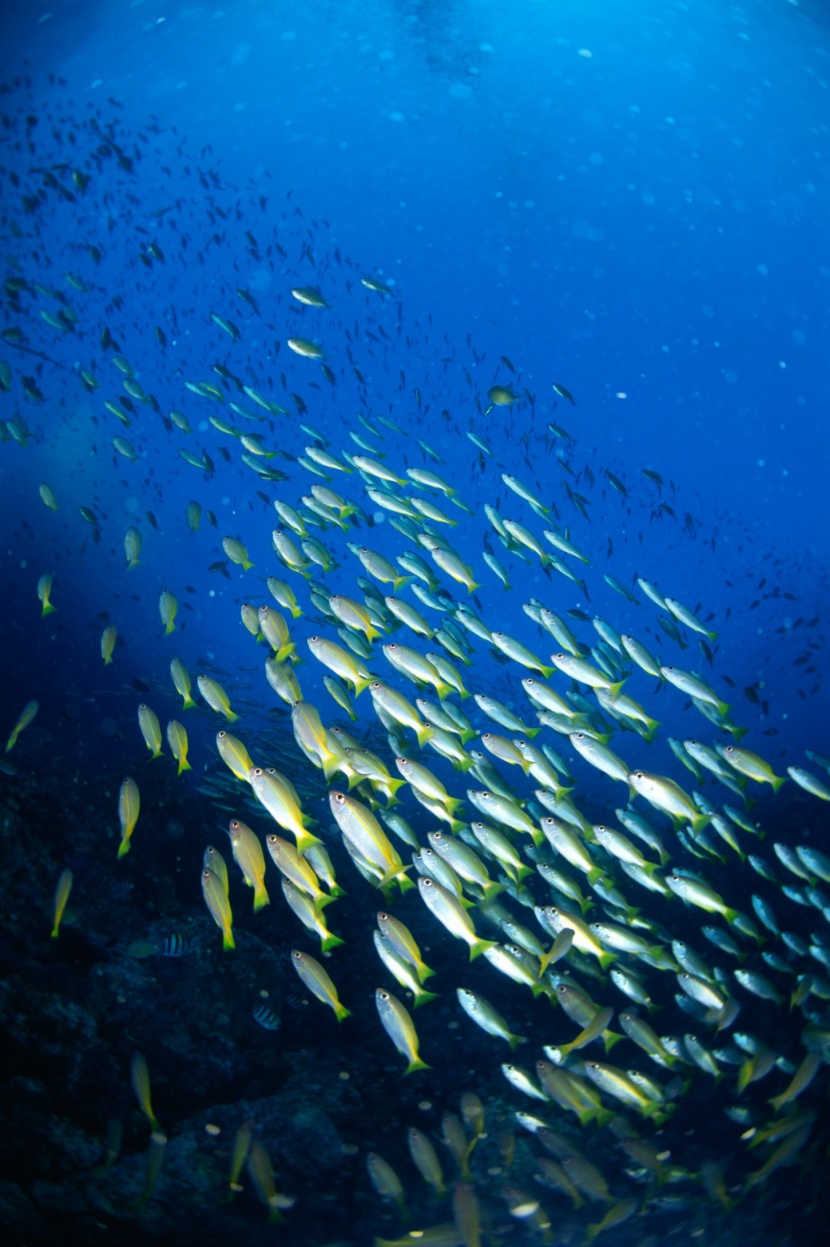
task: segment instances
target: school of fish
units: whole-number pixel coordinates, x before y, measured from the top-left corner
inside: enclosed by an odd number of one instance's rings
[[[778,772],[765,749],[743,743],[748,731],[718,670],[718,633],[733,628],[687,596],[682,573],[660,585],[636,573],[592,532],[588,513],[600,488],[691,540],[694,522],[675,513],[673,488],[649,467],[636,485],[580,459],[576,427],[588,418],[564,384],[550,377],[551,423],[510,359],[486,365],[469,342],[466,357],[406,321],[396,282],[349,262],[288,198],[278,207],[224,187],[216,171],[193,167],[205,198],[201,236],[179,202],[140,212],[129,267],[97,219],[140,191],[140,150],[112,108],[38,118],[20,82],[5,88],[7,148],[0,154],[6,251],[0,369],[3,471],[49,438],[58,396],[83,399],[101,476],[139,498],[146,516],[118,529],[111,504],[73,503],[72,536],[92,561],[119,547],[106,575],[153,604],[159,678],[134,700],[135,767],[114,778],[119,835],[100,852],[144,870],[142,767],[168,765],[221,815],[228,840],[187,845],[194,889],[216,926],[217,956],[240,956],[238,918],[267,942],[274,909],[292,936],[291,966],[321,1012],[332,1011],[331,1045],[357,1012],[371,1010],[390,1058],[426,1088],[443,1055],[449,1009],[479,1083],[435,1135],[401,1127],[412,1165],[406,1176],[376,1151],[366,1154],[366,1181],[384,1206],[404,1214],[416,1172],[435,1201],[434,1219],[390,1242],[477,1246],[504,1214],[529,1241],[589,1241],[621,1225],[652,1227],[659,1215],[721,1216],[758,1198],[773,1175],[817,1149],[830,1050],[830,856],[806,833],[791,844],[763,826],[794,790],[818,828],[830,798],[830,759],[818,751]],[[244,1122],[230,1162],[230,1191],[239,1191],[243,1167],[270,1214],[290,1224],[295,1196],[278,1193],[271,1158]],[[222,609],[200,590],[200,620],[182,628],[187,589],[171,579],[162,552],[184,541],[221,591]],[[76,590],[55,564],[33,574],[30,654]],[[167,1141],[151,1106],[148,1062],[134,1055],[129,1078],[151,1131],[146,1198],[151,1199]],[[106,676],[129,664],[132,616],[121,599],[95,641]],[[173,264],[197,266],[222,247],[235,259],[211,271],[200,308],[173,303]],[[39,527],[63,518],[75,485],[57,468],[30,491]],[[6,754],[20,760],[49,713],[34,698],[8,713]],[[719,1148],[684,1151],[683,1122],[716,1113]],[[349,995],[355,945],[372,938],[377,959],[359,971],[375,985],[371,1000]],[[486,1172],[474,1166],[493,1134],[486,1092],[500,1075],[498,1158]],[[57,878],[50,936],[57,939],[79,877],[67,868]],[[158,305],[158,323],[133,324],[129,307],[137,274]],[[56,217],[66,224],[74,266],[58,272],[46,248]],[[201,628],[221,661],[194,674],[188,635]],[[343,893],[363,895],[367,924],[356,931],[337,915]],[[476,966],[451,978],[444,964],[457,941]],[[443,411],[442,392],[467,383],[466,410]],[[278,720],[289,749],[261,730],[262,714]],[[273,283],[250,290],[241,273],[265,268]],[[217,520],[213,479],[236,503]],[[669,736],[661,721],[684,713],[686,737]],[[231,671],[242,628],[247,660]],[[190,359],[190,328],[207,343]],[[416,335],[431,343],[418,367]]]

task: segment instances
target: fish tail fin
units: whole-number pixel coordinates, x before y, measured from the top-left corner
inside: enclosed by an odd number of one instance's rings
[[[112,664],[113,660],[111,654],[104,659],[104,665],[108,665]]]
[[[174,620],[169,620],[166,625],[164,636],[168,635],[177,628]]]
[[[229,708],[226,713],[227,722],[234,723],[239,720],[240,716],[231,710]]]
[[[317,910],[321,911],[336,900],[337,896],[332,893],[324,894],[316,898],[315,902],[315,906]]]
[[[719,713],[723,718],[727,717],[730,711],[731,707],[728,703],[718,700],[716,704],[716,707]]]
[[[370,623],[365,630],[365,635],[368,641],[371,642],[375,639],[383,635],[382,631],[376,628]]]
[[[626,683],[627,677],[625,679],[614,682],[608,686],[608,690],[614,698],[621,692],[624,685]]]
[[[418,979],[421,984],[428,978],[433,977],[437,972],[422,962],[416,968],[416,972]]]
[[[177,775],[179,776],[185,771],[192,770],[191,765],[186,758],[182,758],[179,762]]]
[[[249,560],[243,560],[242,565],[243,571],[247,571],[254,566],[253,562]]]
[[[324,937],[321,943],[322,952],[327,952],[331,949],[342,945],[346,942],[339,937],[330,933],[328,936]]]
[[[542,664],[541,664],[539,668],[545,679],[550,679],[555,672],[556,668]]]
[[[369,687],[374,677],[371,676],[367,678],[360,678],[354,681],[354,694],[356,698],[358,696]]]
[[[413,1007],[417,1008],[431,1001],[439,998],[439,993],[422,990],[417,993],[413,1002]]]
[[[542,729],[540,728],[527,727],[525,730],[525,735],[529,737],[532,741],[537,736]]]
[[[485,902],[488,902],[505,890],[505,885],[496,881],[491,881],[481,886]]]
[[[426,1070],[430,1069],[431,1067],[419,1057],[416,1057],[410,1061],[405,1072],[407,1075],[417,1071]]]
[[[718,631],[712,630],[707,630],[707,635],[710,641],[712,642],[716,641],[719,635]]]
[[[527,1042],[526,1037],[510,1033],[507,1037],[511,1050],[515,1050],[519,1045]]]
[[[725,908],[723,915],[730,925],[733,925],[740,915],[738,911],[730,908]]]
[[[615,953],[605,952],[598,957],[598,959],[603,970],[605,970],[618,959]]]
[[[337,1020],[340,1022],[351,1016],[351,1011],[339,1002],[335,1002],[334,1009]]]
[[[776,795],[785,782],[787,777],[782,777],[772,776],[771,784]]]
[[[130,838],[128,837],[120,842],[117,854],[117,859],[120,859],[130,851]]]
[[[265,906],[271,903],[265,885],[261,884],[255,887],[254,904],[254,912],[257,912]]]
[[[603,1040],[605,1052],[607,1055],[617,1043],[625,1037],[620,1033],[609,1030],[603,1031]]]
[[[489,948],[496,946],[496,942],[477,938],[470,944],[470,961],[474,960]]]
[[[395,577],[393,584],[393,589],[396,594],[404,587],[410,583],[414,578],[413,576],[409,575]]]
[[[47,602],[43,603],[42,610],[42,618],[50,614],[55,612],[56,608]]]
[[[440,700],[442,700],[452,695],[455,691],[453,686],[444,681],[438,681],[435,686],[436,692]]]
[[[183,700],[183,709],[195,708],[196,704],[194,700],[190,696],[186,696]]]
[[[223,931],[223,950],[227,951],[235,949],[235,943],[232,931],[229,927],[226,931]]]
[[[417,739],[420,748],[423,748],[426,743],[430,740],[434,733],[433,728],[428,725],[423,725],[420,727],[415,729]]]

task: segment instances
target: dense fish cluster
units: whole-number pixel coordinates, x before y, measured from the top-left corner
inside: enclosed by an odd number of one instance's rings
[[[817,750],[781,758],[764,687],[734,688],[717,649],[735,623],[699,605],[693,585],[716,550],[716,526],[653,468],[606,464],[585,446],[580,398],[552,376],[545,397],[530,392],[517,365],[443,340],[428,320],[408,322],[395,280],[341,256],[326,223],[309,220],[281,189],[224,186],[209,151],[192,160],[182,139],[156,126],[131,136],[115,103],[75,111],[54,81],[33,104],[30,84],[18,80],[0,95],[4,262],[0,369],[3,475],[27,509],[16,520],[15,618],[26,648],[5,628],[17,670],[7,676],[4,800],[38,848],[6,897],[37,915],[18,957],[68,958],[80,998],[86,993],[78,966],[135,965],[155,980],[198,981],[216,1025],[241,1028],[224,1059],[207,1032],[184,1070],[175,1063],[188,1041],[160,1015],[149,1029],[124,1012],[106,1054],[128,1097],[108,1105],[96,1090],[83,1127],[102,1147],[57,1174],[18,1218],[85,1217],[187,1241],[175,1211],[253,1243],[265,1214],[281,1221],[273,1241],[420,1244],[659,1242],[795,1231],[820,1197],[830,1041],[830,851],[820,838],[830,797],[830,760]],[[798,657],[804,703],[818,690],[823,606],[783,630],[815,637]],[[291,1146],[266,1111],[304,1047],[315,1054],[296,1081]],[[93,747],[61,711],[77,684],[111,724]],[[177,1079],[199,1084],[200,1141],[177,1148]],[[791,597],[773,557],[751,569],[755,606]],[[279,965],[280,993],[237,994],[257,955]],[[671,583],[647,578],[650,547],[676,568]],[[325,1151],[302,1140],[312,1110],[328,1131]],[[254,1048],[258,1055],[250,1091],[231,1078]],[[362,1086],[362,1101],[335,1100],[335,1078]],[[71,808],[78,838],[54,823]]]

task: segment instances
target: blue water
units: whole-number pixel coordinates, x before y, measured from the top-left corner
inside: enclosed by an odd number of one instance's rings
[[[472,511],[425,493],[458,527],[437,526],[476,574],[475,612],[542,658],[561,647],[521,610],[532,597],[565,617],[585,648],[597,644],[593,615],[709,682],[777,776],[801,766],[829,785],[827,723],[828,560],[827,167],[828,13],[821,3],[692,4],[346,3],[4,5],[0,146],[4,287],[0,453],[5,731],[32,697],[40,704],[0,777],[8,877],[3,928],[4,1022],[13,1049],[3,1097],[26,1160],[5,1144],[2,1220],[21,1243],[58,1241],[67,1224],[81,1242],[269,1241],[359,1244],[453,1221],[452,1203],[431,1200],[406,1151],[406,1129],[417,1124],[435,1141],[450,1185],[458,1178],[440,1124],[466,1090],[482,1097],[488,1134],[474,1149],[471,1182],[489,1241],[546,1242],[548,1214],[561,1242],[578,1243],[606,1211],[601,1199],[583,1211],[534,1180],[540,1146],[511,1119],[518,1108],[564,1127],[611,1184],[610,1206],[635,1198],[637,1215],[602,1234],[606,1241],[808,1242],[819,1215],[820,1124],[788,1167],[749,1189],[745,1180],[775,1144],[748,1152],[741,1130],[770,1123],[768,1104],[806,1054],[803,1025],[826,1026],[829,903],[821,877],[787,874],[771,844],[827,846],[828,805],[789,780],[781,793],[748,781],[763,841],[737,828],[741,852],[760,855],[777,877],[765,881],[721,841],[701,858],[672,838],[672,867],[701,872],[733,908],[750,913],[754,893],[817,952],[795,955],[772,930],[761,932],[790,971],[766,967],[751,940],[749,965],[775,980],[778,1003],[733,988],[741,1026],[783,1061],[739,1096],[728,1061],[716,1081],[685,1057],[686,1089],[656,1142],[682,1174],[664,1186],[621,1158],[617,1134],[521,1096],[499,1073],[510,1049],[472,1025],[455,1003],[456,986],[480,990],[530,1042],[514,1058],[532,1071],[543,1044],[570,1039],[573,1023],[465,952],[412,895],[385,899],[351,865],[330,813],[324,777],[296,748],[288,710],[263,679],[264,652],[240,623],[240,604],[270,602],[265,577],[289,580],[307,616],[291,624],[303,697],[382,756],[395,777],[395,752],[363,692],[352,724],[330,698],[305,641],[316,631],[338,640],[303,579],[277,562],[271,543],[275,498],[293,505],[323,482],[363,509],[349,530],[312,528],[339,566],[309,573],[330,592],[361,598],[351,540],[389,557],[415,549],[353,471],[324,481],[297,462],[319,429],[332,455],[377,453],[396,475],[417,466],[439,473]],[[320,950],[285,905],[269,858],[270,908],[254,916],[225,832],[232,812],[266,835],[275,824],[248,802],[215,751],[221,720],[195,693],[200,672],[222,682],[253,761],[290,774],[349,894],[326,914],[347,944],[324,962],[354,1016],[340,1026],[292,974],[290,949]],[[414,1014],[429,1072],[406,1078],[372,1002],[378,985],[399,993],[371,946],[375,911],[388,903],[411,926],[436,974],[441,999]],[[699,790],[666,738],[730,742],[677,691],[634,668],[626,690],[662,724],[653,745],[618,727],[609,745],[629,763]],[[247,1119],[295,1204],[273,1232],[246,1175],[234,1204],[224,1204],[233,1138]],[[734,964],[699,934],[713,917],[642,889],[601,858],[660,944],[679,937],[730,974]],[[566,561],[585,587],[500,544],[485,503],[540,535],[552,521],[591,561]],[[466,688],[495,696],[532,724],[521,668],[471,636]],[[538,737],[566,755],[587,820],[610,823],[626,789],[591,767],[549,728]],[[170,755],[149,762],[135,718],[140,701],[187,725],[192,771],[178,779]],[[198,887],[207,843],[229,860],[236,951],[225,954]],[[134,1051],[145,1055],[167,1144],[158,1180],[142,1204],[149,1131],[129,1084]],[[683,602],[718,635],[705,652],[690,628],[671,641],[636,578]],[[686,1034],[672,975],[641,965],[656,998],[658,1034]],[[261,437],[284,481],[260,478],[210,416]],[[374,1190],[365,1166],[377,1151],[400,1173],[410,1210],[403,1218]],[[119,784],[130,774],[143,803],[129,854],[117,863]],[[403,731],[398,741],[457,796],[479,787]],[[66,867],[75,878],[59,940],[48,940],[55,882]],[[601,1006],[631,1003],[577,959],[581,984]],[[183,711],[169,680],[174,656],[190,669],[198,710]],[[367,665],[411,700],[424,695],[386,663],[377,640]],[[729,1213],[696,1177],[707,1159],[723,1166]],[[121,424],[103,402],[123,402],[124,358],[142,392]],[[401,808],[423,843],[437,824],[403,788]],[[544,521],[502,484],[509,473],[556,511]],[[184,956],[133,956],[135,943],[182,937]],[[609,1061],[670,1079],[627,1042]],[[177,631],[164,638],[158,596],[167,587],[178,597]],[[109,1121],[124,1128],[120,1156],[99,1173]],[[537,1221],[509,1215],[515,1189],[542,1201]],[[243,573],[222,548],[223,536],[242,539],[255,566]],[[143,538],[139,567],[126,569],[123,536],[133,525]],[[796,1106],[820,1108],[827,1090],[824,1066]],[[527,802],[537,784],[499,762],[502,778]],[[51,571],[55,613],[41,619],[37,578]],[[119,631],[112,665],[102,666],[99,641],[107,623]],[[319,343],[326,365],[291,352],[289,337]],[[329,307],[302,306],[291,288],[318,286]],[[463,701],[476,730],[515,736]],[[439,647],[402,628],[389,639],[422,651]],[[817,989],[793,1010],[788,996],[808,973]],[[535,929],[532,909],[504,894],[514,919]],[[671,823],[639,798],[635,807],[671,838]],[[486,548],[508,569],[508,592],[481,557]],[[251,1019],[261,1002],[276,1011],[276,1032]],[[709,776],[703,794],[718,805],[732,797]],[[185,382],[219,385],[224,402],[192,392]],[[636,593],[634,605],[602,580],[606,572]],[[491,386],[511,387],[513,405],[492,405]],[[285,410],[267,413],[233,378]],[[651,1139],[655,1124],[625,1109],[638,1132]],[[461,583],[437,575],[458,603],[469,599]],[[721,1113],[726,1103],[749,1109],[743,1126]],[[197,532],[184,519],[190,499],[203,507]],[[181,459],[180,450],[211,459],[207,473]],[[53,514],[37,495],[45,481],[58,499]],[[727,1040],[698,1017],[709,1048]],[[515,1129],[516,1160],[498,1140]],[[474,907],[479,933],[500,937]],[[439,617],[402,590],[435,627]]]

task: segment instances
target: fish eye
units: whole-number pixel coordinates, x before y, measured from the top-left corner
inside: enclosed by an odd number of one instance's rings
[[[254,771],[254,775],[258,777],[262,776],[264,773],[262,769],[260,768],[255,768]]]
[[[300,960],[302,957],[302,953],[298,950],[293,950],[291,954],[293,960]]]

